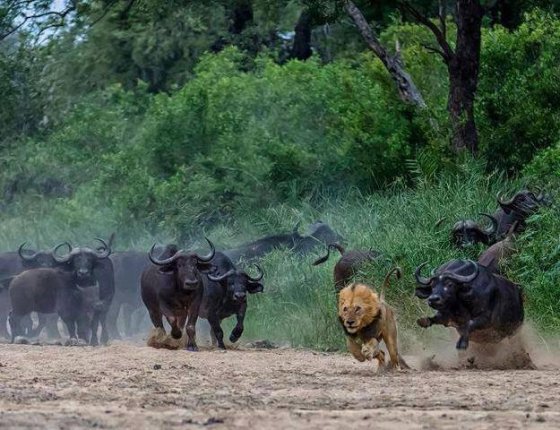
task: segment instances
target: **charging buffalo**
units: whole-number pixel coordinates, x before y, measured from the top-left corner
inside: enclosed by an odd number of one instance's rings
[[[210,253],[203,257],[192,251],[178,250],[175,245],[168,245],[161,256],[156,258],[153,254],[155,245],[151,249],[148,256],[153,265],[144,270],[141,277],[141,296],[155,328],[165,333],[162,317],[165,316],[171,326],[171,336],[175,339],[181,339],[186,320],[187,350],[197,351],[195,327],[204,290],[203,272],[207,272],[213,267],[210,263],[215,254],[215,248],[211,241],[206,239],[211,249]]]
[[[341,258],[337,262],[334,267],[333,274],[335,284],[335,288],[338,292],[347,285],[358,272],[361,266],[378,258],[381,254],[373,250],[350,250],[346,251],[344,247],[337,243],[332,243],[327,246],[327,251],[326,255],[316,260],[312,265],[318,265],[327,261],[330,255],[331,249],[336,249],[341,254]]]
[[[232,343],[236,342],[242,335],[244,328],[244,320],[247,307],[247,293],[252,294],[262,292],[264,287],[262,283],[263,273],[259,266],[256,266],[259,271],[258,277],[252,277],[244,271],[237,269],[228,257],[220,252],[216,252],[215,257],[211,262],[213,266],[212,273],[208,273],[204,288],[204,295],[200,310],[200,317],[207,319],[210,325],[213,343],[217,343],[219,348],[225,349],[221,324],[222,320],[236,314],[237,324],[233,329],[229,338]]]
[[[469,260],[453,260],[439,267],[431,277],[427,278],[423,277],[420,272],[425,263],[418,267],[415,272],[416,281],[419,285],[416,289],[416,296],[422,299],[427,299],[428,305],[436,311],[435,316],[419,318],[418,323],[421,327],[427,328],[434,324],[455,327],[460,336],[456,345],[457,349],[467,349],[470,340],[479,343],[496,343],[515,334],[522,324],[524,317],[524,312],[522,294],[520,287],[483,266]]]

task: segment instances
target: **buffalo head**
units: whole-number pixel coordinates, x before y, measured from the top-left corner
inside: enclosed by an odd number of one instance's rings
[[[518,192],[510,200],[502,200],[498,193],[497,201],[503,211],[507,214],[514,214],[520,218],[525,218],[531,215],[537,211],[539,207],[546,204],[545,195],[539,188],[536,192],[524,189]]]
[[[495,242],[495,235],[498,228],[498,220],[491,215],[484,213],[479,214],[486,217],[492,222],[491,227],[483,228],[477,223],[471,220],[465,220],[459,221],[453,226],[451,234],[451,239],[455,246],[460,247],[466,247],[471,246],[477,243],[483,243],[489,245]]]
[[[479,273],[479,269],[478,264],[470,260],[453,260],[441,266],[428,278],[421,276],[421,270],[426,264],[425,262],[417,268],[415,272],[416,281],[419,285],[416,289],[416,296],[420,298],[428,300],[428,305],[434,309],[439,310],[451,306],[457,298],[466,296],[471,289],[471,284],[477,277]]]
[[[109,245],[102,239],[96,238],[102,245],[96,249],[86,247],[80,247],[74,248],[66,254],[61,256],[57,255],[57,251],[63,244],[59,245],[53,250],[52,255],[55,261],[60,265],[64,265],[73,272],[77,285],[84,286],[95,285],[96,279],[94,271],[98,265],[102,264],[102,261],[108,258],[111,253]]]
[[[265,289],[261,281],[264,275],[262,269],[257,265],[255,265],[259,273],[256,277],[252,277],[244,271],[240,270],[232,269],[224,274],[216,276],[211,274],[207,274],[209,280],[216,282],[226,282],[227,286],[227,295],[233,298],[234,301],[241,303],[246,301],[247,292],[251,294],[262,292]]]
[[[196,290],[202,283],[201,272],[208,272],[212,267],[210,261],[214,258],[215,252],[215,248],[212,242],[206,238],[211,250],[209,254],[205,256],[200,256],[196,253],[191,251],[179,250],[173,245],[168,245],[160,257],[155,257],[154,252],[156,248],[155,243],[152,247],[149,253],[149,259],[154,265],[159,266],[160,273],[170,275],[174,275],[176,282],[183,290],[190,291]]]

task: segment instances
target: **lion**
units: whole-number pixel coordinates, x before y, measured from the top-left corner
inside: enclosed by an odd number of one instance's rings
[[[391,368],[397,370],[408,367],[399,355],[397,347],[397,327],[393,309],[384,302],[383,290],[388,286],[391,275],[395,274],[398,280],[402,275],[402,271],[399,267],[395,267],[386,274],[380,295],[367,285],[360,283],[352,283],[341,290],[339,294],[339,304],[338,308],[339,320],[347,336],[347,348],[358,361],[377,359],[379,363],[378,369],[385,365],[385,353],[379,349],[379,344],[382,339],[385,343],[390,357]]]

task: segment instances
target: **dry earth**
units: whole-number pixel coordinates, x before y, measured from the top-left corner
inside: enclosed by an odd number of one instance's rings
[[[521,428],[560,429],[560,371],[551,367],[538,370],[483,371],[479,370],[413,371],[374,375],[372,363],[358,363],[348,355],[289,349],[260,350],[250,349],[222,352],[211,350],[197,352],[158,350],[134,343],[116,342],[112,346],[97,348],[0,344],[0,428],[175,428],[287,428],[468,429],[516,429]]]

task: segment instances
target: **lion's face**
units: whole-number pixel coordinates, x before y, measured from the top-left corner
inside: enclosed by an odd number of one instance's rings
[[[358,283],[354,283],[349,285],[340,291],[338,309],[339,317],[349,333],[355,333],[372,322],[375,317],[378,313],[380,308],[380,300],[378,294],[366,285]]]

